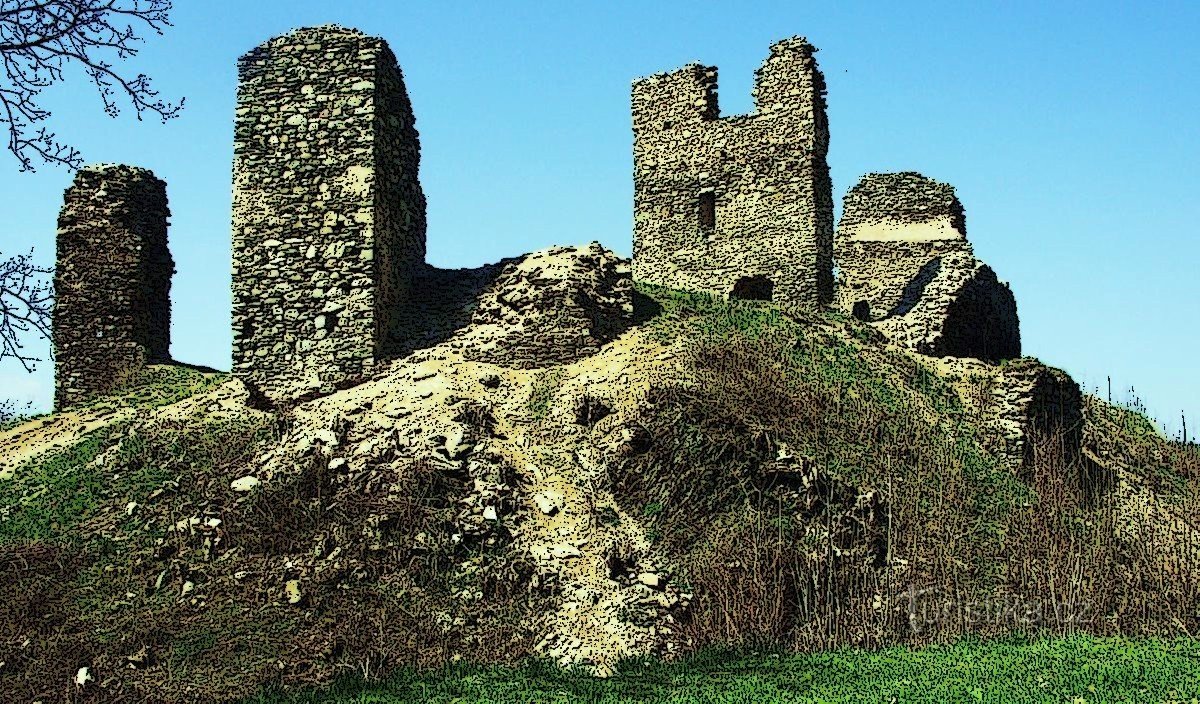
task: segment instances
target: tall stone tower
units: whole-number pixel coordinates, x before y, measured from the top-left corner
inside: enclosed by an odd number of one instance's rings
[[[396,59],[384,40],[335,25],[300,29],[268,41],[240,58],[233,172],[233,371],[274,402],[330,390],[362,378],[379,362],[386,339],[410,293],[412,278],[425,258],[425,200],[418,180],[419,144],[413,113]]]
[[[635,171],[633,269],[634,280],[733,297],[756,298],[814,307],[832,302],[833,197],[826,158],[829,140],[824,80],[813,55],[817,50],[803,38],[797,37],[772,44],[769,56],[756,74],[754,93],[755,111],[748,115],[719,117],[716,68],[692,64],[673,72],[658,74],[635,81],[632,92]]]
[[[174,265],[167,246],[168,209],[165,184],[146,169],[125,165],[103,164],[83,167],[65,192],[57,229],[57,262],[54,280],[56,296],[51,330],[56,351],[55,406],[58,411],[114,390],[129,382],[146,364],[169,362],[170,307],[169,294]]]

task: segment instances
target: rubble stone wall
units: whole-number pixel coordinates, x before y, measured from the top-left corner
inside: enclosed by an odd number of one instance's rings
[[[973,254],[966,234],[963,208],[950,185],[937,182],[914,172],[868,174],[847,192],[835,239],[835,257],[839,270],[837,298],[838,307],[850,311],[856,301],[867,301],[873,321],[908,312],[901,304],[907,292],[909,300],[922,280],[929,279],[938,259],[952,253]]]
[[[1025,357],[994,365],[970,358],[944,358],[937,361],[940,373],[950,375],[968,412],[978,421],[981,432],[978,439],[982,448],[1000,459],[1001,465],[1026,478],[1037,459],[1036,448],[1041,440],[1052,440],[1059,445],[1050,449],[1059,451],[1066,462],[1082,461],[1085,411],[1084,397],[1078,385],[1066,372],[1046,365],[1033,358]]]
[[[1000,282],[992,269],[976,259],[966,236],[964,211],[951,186],[912,172],[868,174],[847,193],[835,240],[836,259],[839,269],[835,306],[873,323],[894,341],[925,355],[972,357],[992,361],[1020,357],[1020,340],[1015,298],[1006,283]]]
[[[105,164],[82,167],[64,193],[64,203],[58,219],[57,260],[54,278],[56,297],[51,328],[55,347],[55,409],[61,410],[122,387],[147,364],[169,362],[170,326],[170,281],[175,268],[167,244],[168,209],[165,183],[147,169],[124,165]]]
[[[769,297],[778,302],[814,307],[832,302],[833,199],[826,157],[829,139],[824,80],[814,58],[815,48],[801,37],[772,44],[769,57],[756,73],[753,114],[719,117],[716,68],[691,64],[673,72],[657,74],[635,81],[632,91],[635,169],[633,279],[655,284],[728,296]]]
[[[1007,441],[998,450],[1011,466],[1031,467],[1036,460],[1035,450],[1039,440],[1053,441],[1066,461],[1078,461],[1082,443],[1083,423],[1083,398],[1077,383],[1065,372],[1042,364],[1031,358],[1025,358],[1005,365],[999,371],[998,382],[994,388],[990,412],[995,426],[1002,430]]]
[[[385,41],[349,28],[327,26],[299,29],[266,42],[240,58],[233,172],[233,371],[271,400],[294,398],[343,386],[364,378],[376,366],[408,300],[415,271],[423,266],[425,253],[425,200],[418,179],[419,141],[401,70]]]

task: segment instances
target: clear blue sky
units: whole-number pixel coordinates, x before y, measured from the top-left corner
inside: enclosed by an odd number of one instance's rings
[[[295,27],[335,22],[386,38],[399,59],[415,109],[422,148],[421,178],[428,200],[428,258],[434,265],[465,268],[554,244],[597,240],[626,257],[632,246],[632,169],[629,89],[633,78],[697,61],[719,67],[722,115],[749,111],[752,74],[775,40],[800,33],[814,43],[827,80],[831,144],[829,158],[839,216],[843,193],[867,171],[915,170],[954,185],[966,209],[968,233],[978,255],[1010,283],[1017,297],[1024,352],[1068,371],[1089,390],[1113,378],[1114,400],[1125,400],[1130,385],[1172,435],[1186,410],[1190,434],[1200,430],[1200,380],[1197,375],[1200,220],[1200,3],[1040,3],[654,2],[318,2],[305,0],[179,2],[164,37],[151,35],[128,69],[147,72],[165,98],[188,97],[183,116],[169,122],[137,121],[129,108],[111,120],[81,73],[44,95],[52,129],[82,150],[86,162],[123,162],[150,168],[168,183],[174,256],[172,354],[181,361],[230,368],[229,216],[236,57],[258,44]],[[72,174],[55,166],[20,175],[15,160],[0,152],[0,175],[8,217],[0,241],[4,255],[34,246],[44,264],[52,261],[57,213]],[[0,363],[0,389],[47,409],[53,392],[50,363],[31,376],[9,361]]]

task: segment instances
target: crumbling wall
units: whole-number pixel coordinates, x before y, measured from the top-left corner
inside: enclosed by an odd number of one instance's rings
[[[625,331],[633,320],[633,289],[629,263],[594,242],[585,247],[559,246],[540,250],[505,262],[479,298],[469,326],[454,341],[452,345],[462,350],[465,359],[521,368],[533,368],[569,363],[598,352],[600,347]]]
[[[1027,479],[1034,463],[1048,458],[1039,457],[1038,452],[1058,453],[1062,463],[1083,463],[1084,398],[1078,385],[1066,372],[1046,365],[1033,358],[1021,358],[994,365],[971,359],[938,359],[940,373],[948,375],[958,390],[968,412],[978,420],[981,433],[977,438],[982,448],[1000,459],[1001,465]]]
[[[233,371],[270,400],[290,399],[338,388],[366,377],[379,361],[409,299],[414,273],[423,265],[425,253],[425,201],[418,179],[419,141],[401,70],[385,41],[351,29],[327,26],[300,29],[270,40],[240,58],[233,173]]]
[[[833,202],[827,162],[828,140],[824,80],[814,58],[815,48],[801,37],[772,44],[769,57],[756,73],[754,114],[720,118],[717,100],[717,68],[695,64],[635,81],[632,91],[634,143],[634,210],[633,279],[649,283],[728,296],[770,296],[772,300],[815,308],[832,301]]]
[[[55,347],[55,408],[60,410],[122,387],[147,364],[169,362],[170,326],[170,281],[175,268],[167,244],[168,209],[165,184],[147,169],[118,164],[99,164],[81,168],[64,194],[64,203],[58,219],[57,258],[54,280],[56,296],[51,329]]]
[[[1007,442],[1002,445],[999,452],[1013,466],[1031,467],[1038,458],[1035,451],[1042,440],[1049,445],[1044,450],[1059,452],[1066,462],[1078,461],[1082,440],[1083,420],[1082,395],[1077,383],[1064,371],[1047,366],[1028,357],[1005,365],[999,370],[998,381],[993,391],[992,412],[995,424],[1006,432]]]
[[[975,258],[966,234],[964,211],[951,186],[911,172],[868,174],[847,193],[835,240],[836,261],[840,270],[835,303],[840,309],[874,323],[893,340],[923,354],[935,356],[962,356],[997,361],[1020,356],[1020,341],[1015,299],[1006,284],[999,281],[992,269]]]

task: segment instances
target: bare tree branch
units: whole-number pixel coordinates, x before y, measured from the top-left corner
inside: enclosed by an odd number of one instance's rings
[[[33,264],[32,251],[28,254],[16,255],[0,262],[0,359],[15,358],[28,372],[32,372],[42,359],[25,350],[25,345],[30,334],[51,341],[51,317],[54,300],[52,282],[48,275],[52,273],[52,269]]]
[[[0,424],[12,422],[18,422],[22,419],[29,417],[29,412],[32,408],[32,401],[28,402],[22,403],[13,399],[0,399]]]
[[[78,64],[93,82],[110,117],[120,115],[116,97],[121,92],[130,100],[140,121],[144,112],[156,113],[164,121],[176,117],[185,104],[182,98],[175,106],[158,98],[145,73],[132,78],[123,77],[103,55],[115,51],[117,60],[125,60],[139,53],[134,43],[144,41],[135,30],[133,22],[162,35],[164,26],[172,26],[168,19],[172,0],[0,0],[0,59],[7,79],[0,86],[0,123],[8,125],[8,150],[20,161],[22,171],[33,171],[32,158],[37,155],[46,163],[58,163],[77,170],[82,164],[82,155],[41,126],[29,137],[36,124],[50,117],[50,112],[39,107],[36,98],[44,89],[62,80],[64,66]]]

